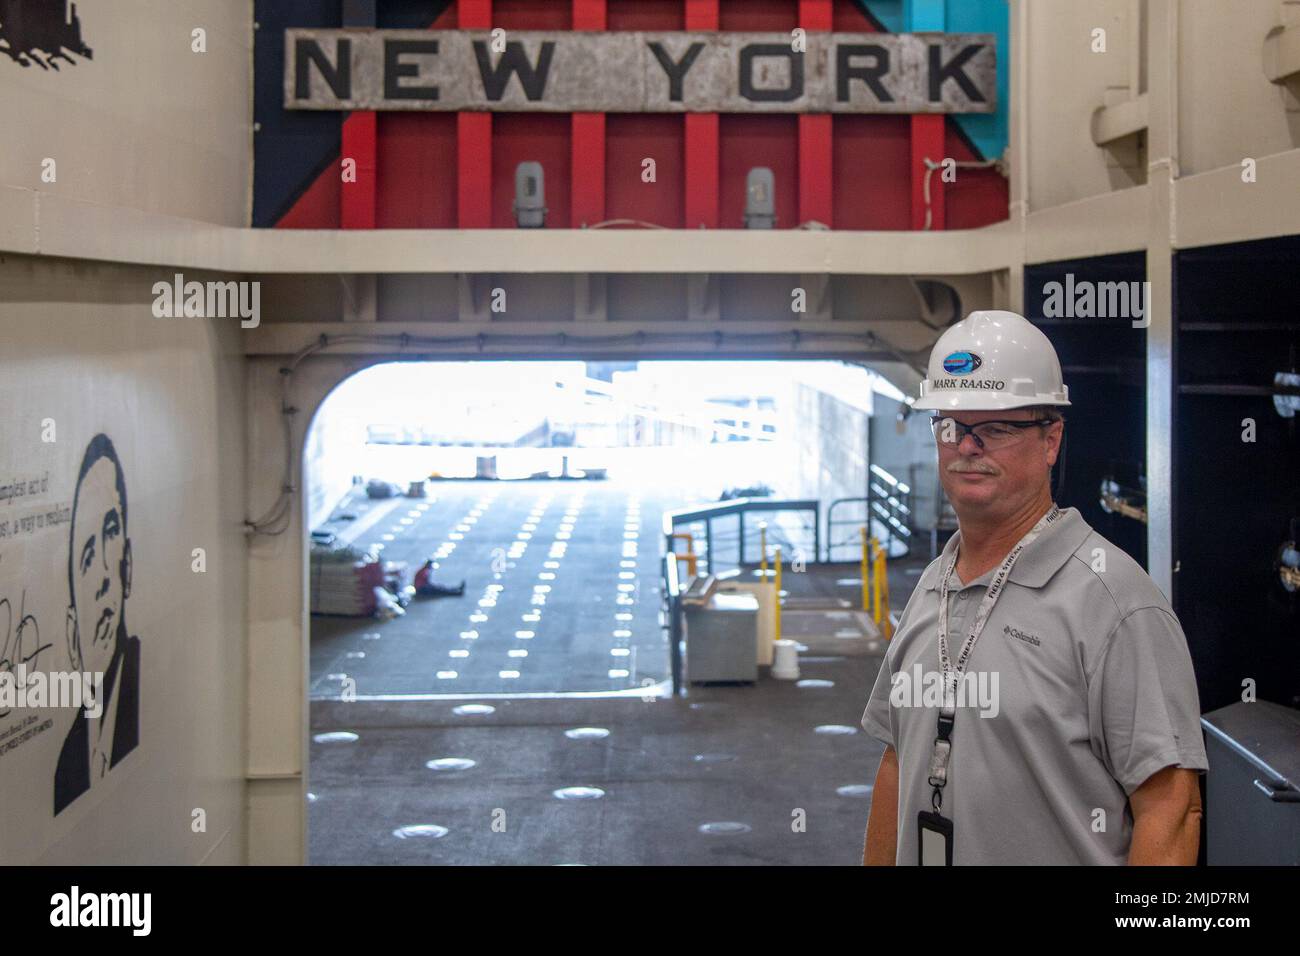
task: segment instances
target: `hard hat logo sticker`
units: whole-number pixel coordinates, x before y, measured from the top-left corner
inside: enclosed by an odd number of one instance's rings
[[[957,351],[946,356],[943,361],[943,367],[945,372],[952,375],[964,375],[972,373],[981,366],[982,361],[977,354],[967,351]]]

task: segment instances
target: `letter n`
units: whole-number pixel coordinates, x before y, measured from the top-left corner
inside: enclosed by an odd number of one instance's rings
[[[305,37],[296,37],[294,43],[295,91],[294,99],[311,101],[310,65],[314,63],[320,74],[337,100],[348,100],[352,99],[351,39],[344,37],[337,38],[335,63],[331,64],[316,39]]]

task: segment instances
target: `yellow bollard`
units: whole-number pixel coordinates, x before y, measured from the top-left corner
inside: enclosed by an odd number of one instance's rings
[[[887,573],[887,554],[884,549],[878,547],[876,559],[876,568],[873,575],[878,587],[877,593],[876,622],[881,627],[881,632],[886,640],[892,639],[892,622],[890,618],[889,603],[889,591]]]
[[[688,572],[693,578],[697,572],[697,563],[698,555],[695,554],[693,544],[693,537],[690,533],[682,532],[671,534],[671,542],[681,538],[686,541],[687,548],[686,552],[682,553],[673,551],[672,553],[677,554],[680,559],[686,561],[688,566]],[[670,548],[674,546],[670,544]]]
[[[868,531],[867,527],[863,526],[860,530],[861,546],[861,558],[860,565],[862,609],[865,613],[870,610],[869,591]]]
[[[775,550],[775,627],[774,640],[781,640],[781,550],[779,546]]]
[[[881,589],[881,585],[878,565],[880,549],[877,539],[873,536],[870,540],[872,571],[872,611],[874,624],[880,625]]]

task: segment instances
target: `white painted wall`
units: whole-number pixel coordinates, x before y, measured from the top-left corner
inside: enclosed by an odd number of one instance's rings
[[[248,821],[247,863],[278,865],[306,863],[307,693],[309,618],[306,585],[306,501],[299,493],[289,509],[289,523],[281,535],[253,537],[248,547],[248,625],[247,720],[245,732]],[[283,362],[273,359],[254,359],[246,362],[246,417],[248,496],[250,514],[261,515],[274,504],[284,483],[285,430],[280,410]],[[293,483],[301,487],[310,479],[302,464],[307,428],[328,394],[351,375],[374,362],[365,358],[321,355],[301,363],[292,379],[290,401],[299,410],[292,420],[289,439],[294,458]]]
[[[1144,171],[1125,171],[1113,157],[1093,143],[1089,125],[1093,111],[1111,100],[1137,94],[1132,86],[1137,30],[1137,0],[1092,0],[1086,4],[1068,0],[1018,0],[1028,8],[1026,43],[1013,48],[1012,59],[1026,57],[1029,81],[1026,85],[1029,133],[1027,167],[1030,208],[1036,210],[1130,186]],[[1105,30],[1106,53],[1092,51],[1092,30]]]
[[[0,718],[0,861],[7,863],[240,863],[246,859],[247,568],[244,343],[237,319],[155,319],[153,284],[176,270],[5,254],[0,261],[0,486],[36,480],[24,496],[0,502],[0,658],[27,657],[41,672],[78,669],[72,648],[93,652],[100,588],[126,630],[120,646],[113,626],[103,647],[138,646],[137,744],[118,751],[104,777],[65,789],[71,801],[56,815],[54,779],[61,755],[90,772],[92,727],[84,744],[64,742],[78,722],[76,709],[14,710]],[[239,0],[77,0],[83,38],[93,53],[53,70],[0,58],[0,190],[15,208],[59,210],[65,226],[109,246],[143,212],[232,226],[247,225],[251,176],[251,3]],[[103,433],[115,446],[127,500],[123,510],[112,479],[116,469],[102,461],[82,489],[109,475],[108,486],[72,505],[83,455],[94,436]],[[130,712],[109,703],[113,739],[126,740]],[[88,538],[96,542],[84,574],[78,559],[70,586],[69,556],[79,559]],[[118,511],[121,534],[106,532],[101,512]],[[205,29],[207,53],[192,52],[192,30]],[[130,573],[115,555],[130,541]],[[54,181],[42,181],[46,158],[53,160]],[[233,278],[187,271],[186,279]],[[203,571],[196,570],[194,549],[203,549]],[[46,248],[38,229],[29,250]],[[122,684],[113,702],[129,698]]]
[[[0,55],[0,130],[6,130],[4,149],[0,151],[0,183],[100,205],[117,206],[233,226],[247,226],[251,207],[251,78],[252,0],[77,0],[76,7],[91,57],[60,63],[58,71],[19,65]],[[207,53],[192,52],[192,30],[205,29]],[[42,182],[42,162],[53,158],[58,181]]]
[[[1177,175],[1184,177],[1240,164],[1242,158],[1271,156],[1300,147],[1300,87],[1293,78],[1289,88],[1269,82],[1263,68],[1263,45],[1269,32],[1283,25],[1300,28],[1300,5],[1288,0],[1249,0],[1237,4],[1178,0],[1013,0],[1013,24],[1024,10],[1024,33],[1013,37],[1012,68],[1024,70],[1024,101],[1012,103],[1028,133],[1025,167],[1031,212],[1127,188],[1146,179],[1137,152],[1103,150],[1092,142],[1090,120],[1095,108],[1129,99],[1144,91],[1139,76],[1145,71],[1147,88],[1158,92],[1153,109],[1169,95],[1175,104],[1174,153],[1178,162]],[[1151,48],[1166,47],[1170,76],[1158,75],[1163,66],[1140,48],[1143,3],[1147,6]],[[1106,30],[1106,53],[1094,52],[1092,30]],[[1159,32],[1172,16],[1172,44]]]
[[[327,401],[321,408],[308,432],[304,450],[304,472],[312,478],[303,488],[307,498],[308,529],[317,528],[328,518],[352,487],[352,476],[360,473],[365,450],[366,432],[365,423],[345,406]]]
[[[1268,156],[1300,146],[1300,85],[1293,80],[1290,88],[1270,82],[1263,72],[1261,54],[1267,33],[1288,20],[1292,30],[1300,29],[1300,3],[1256,0],[1230,5],[1183,3],[1179,11],[1178,117],[1179,167],[1183,176],[1239,164],[1243,158]]]
[[[0,503],[0,596],[16,613],[0,612],[0,642],[8,640],[9,657],[32,654],[40,670],[74,670],[69,649],[69,553],[79,560],[85,539],[94,536],[96,550],[85,578],[91,591],[107,576],[113,594],[121,594],[121,576],[94,563],[115,546],[102,532],[102,519],[84,485],[74,519],[16,532],[19,518],[71,508],[83,455],[92,437],[104,432],[116,448],[126,489],[125,532],[132,554],[129,592],[118,606],[130,636],[139,638],[138,744],[97,782],[54,815],[54,774],[76,710],[14,711],[0,721],[0,733],[33,714],[40,732],[0,755],[0,859],[7,863],[236,863],[244,858],[244,694],[246,671],[243,410],[243,357],[237,322],[154,318],[150,313],[152,270],[7,257],[0,264],[0,327],[5,332],[0,385],[0,485],[39,478],[37,493]],[[77,613],[79,642],[86,648],[97,619],[83,590]],[[15,656],[19,606],[33,619]],[[195,572],[193,550],[203,548],[206,570]],[[193,831],[195,809],[204,811],[206,831]]]
[[[858,498],[866,495],[868,470],[869,422],[874,408],[873,375],[857,366],[826,363],[818,367],[806,366],[796,389],[793,435],[797,444],[796,467],[796,485],[789,497],[817,499],[821,502],[822,546],[826,547],[826,519],[830,504],[838,498]],[[836,521],[863,515],[863,506],[846,504],[837,509]],[[849,525],[836,525],[832,540],[837,543],[851,538],[853,533]]]

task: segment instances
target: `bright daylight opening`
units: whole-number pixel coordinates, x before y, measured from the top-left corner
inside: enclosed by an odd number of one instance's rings
[[[742,575],[741,566],[767,559],[815,561],[834,544],[839,559],[851,561],[866,490],[866,458],[855,468],[828,459],[830,449],[866,451],[867,435],[845,411],[870,415],[874,391],[895,401],[902,397],[883,379],[862,367],[836,362],[664,361],[620,362],[510,361],[387,363],[361,371],[338,387],[324,403],[308,436],[306,455],[310,519],[311,695],[316,698],[451,695],[637,692],[670,680],[672,662],[661,608],[664,513],[742,498],[783,501],[847,499],[828,538],[822,508],[751,513],[743,531],[739,519],[684,523],[675,550],[691,550],[723,577]],[[891,536],[885,519],[875,529],[883,541]]]

